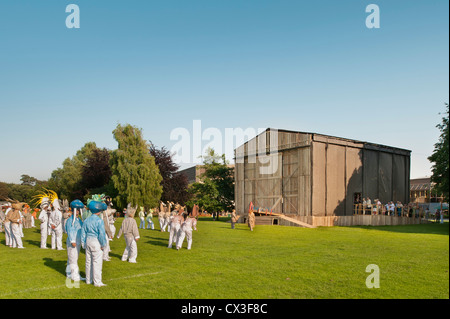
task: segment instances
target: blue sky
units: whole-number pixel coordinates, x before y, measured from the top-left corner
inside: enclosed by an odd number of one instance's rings
[[[177,142],[170,139],[170,132],[179,127],[192,131],[193,120],[201,120],[202,128],[214,127],[224,132],[225,128],[275,128],[319,133],[399,147],[411,150],[411,178],[431,175],[428,159],[440,134],[436,128],[449,97],[449,2],[444,0],[422,1],[376,1],[346,0],[342,1],[258,0],[202,0],[138,1],[48,0],[42,1],[2,0],[0,4],[0,101],[2,124],[1,134],[0,181],[19,183],[21,173],[47,180],[53,170],[61,166],[64,159],[73,156],[86,142],[93,141],[100,147],[114,149],[118,146],[111,133],[118,123],[128,123],[142,128],[145,139],[169,149]],[[365,7],[373,2],[380,7],[380,29],[367,29]],[[67,29],[65,8],[72,2],[80,7],[80,29]]]

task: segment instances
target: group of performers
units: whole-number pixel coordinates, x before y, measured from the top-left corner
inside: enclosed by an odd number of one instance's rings
[[[64,250],[62,243],[63,233],[67,233],[66,243],[68,260],[66,270],[67,277],[76,282],[83,280],[88,284],[92,284],[96,287],[106,286],[102,281],[102,272],[103,262],[110,260],[109,256],[110,248],[109,243],[115,235],[114,216],[115,211],[110,197],[103,195],[93,195],[85,204],[79,200],[74,200],[69,204],[67,200],[61,201],[55,192],[47,191],[35,196],[36,203],[40,208],[39,220],[41,237],[40,248],[47,249],[47,238],[51,235],[51,249]],[[174,242],[178,251],[181,247],[185,238],[187,239],[187,250],[192,248],[192,229],[196,230],[199,208],[195,204],[191,214],[187,214],[184,207],[178,204],[168,203],[167,205],[162,202],[158,216],[162,232],[169,231],[169,249]],[[9,200],[4,216],[6,246],[24,249],[22,241],[23,212],[28,204]],[[117,239],[124,235],[126,246],[121,259],[136,264],[137,252],[137,242],[140,237],[136,221],[134,217],[137,208],[128,204],[126,215],[118,232]],[[85,270],[86,278],[81,278],[78,263],[78,259],[81,248],[85,249],[86,259]],[[154,229],[152,218],[154,210],[150,210],[147,219]],[[140,218],[144,212],[144,208],[140,207]],[[171,211],[173,204],[176,208]]]
[[[187,249],[190,250],[192,246],[192,231],[197,229],[197,219],[199,215],[199,207],[195,204],[190,215],[185,211],[185,207],[178,204],[175,205],[175,210],[171,212],[171,207],[174,203],[168,202],[167,204],[161,203],[158,215],[158,219],[160,226],[162,232],[169,231],[169,241],[168,248],[172,248],[174,243],[177,250],[181,248],[185,237],[187,241]]]

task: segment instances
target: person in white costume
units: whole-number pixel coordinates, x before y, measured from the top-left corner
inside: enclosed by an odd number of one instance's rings
[[[109,227],[111,232],[111,238],[108,240],[112,241],[114,237],[116,232],[116,228],[114,224],[115,220],[114,215],[116,213],[116,209],[113,209],[112,207],[113,205],[112,200],[110,196],[106,196],[105,203],[106,203],[108,208],[106,210],[109,223]]]
[[[106,241],[107,245],[106,246],[104,250],[103,248],[103,260],[106,261],[110,261],[109,252],[111,251],[109,242],[112,238],[112,233],[110,227],[109,219],[108,215],[109,211],[105,210],[100,215],[104,223],[105,230],[106,236]]]
[[[137,210],[137,206],[133,208],[130,203],[128,204],[127,211],[127,216],[122,223],[120,230],[119,230],[117,238],[120,238],[122,234],[124,235],[126,246],[122,256],[122,261],[127,261],[127,260],[131,263],[136,263],[137,253],[138,253],[137,246],[137,242],[140,237],[138,228],[136,222],[134,218],[135,211]]]
[[[40,226],[40,231],[41,237],[40,248],[45,249],[47,249],[47,239],[49,234],[48,229],[49,231],[49,222],[50,208],[50,204],[48,198],[49,197],[44,197],[43,200],[40,205],[41,210],[38,218],[41,223]]]
[[[11,204],[9,202],[7,205],[7,208],[5,212],[5,217],[4,224],[5,236],[6,246],[11,247],[12,247],[11,227],[11,224],[9,218],[8,220],[8,215],[12,210]]]
[[[165,208],[164,218],[164,222],[163,231],[166,231],[166,228],[169,233],[170,231],[172,215],[171,208],[173,203],[169,202],[168,201],[168,205]]]
[[[183,213],[183,210],[179,204],[175,208],[174,215],[171,222],[170,227],[170,231],[168,248],[172,248],[173,242],[176,245],[178,233],[184,220],[182,213]]]
[[[164,232],[164,227],[165,221],[164,217],[165,213],[165,205],[162,201],[160,204],[160,208],[158,214],[158,219],[160,227],[160,231],[163,232]]]
[[[57,196],[55,192],[52,192],[51,201],[53,208],[52,212],[51,212],[49,220],[49,224],[52,230],[51,233],[51,249],[64,250],[62,243],[63,232],[62,225],[62,220],[63,216],[62,209]]]
[[[187,249],[190,250],[192,245],[192,233],[193,229],[196,230],[197,220],[199,209],[198,205],[194,205],[192,212],[185,220],[182,225],[179,231],[179,233],[177,239],[176,248],[177,250],[181,249],[185,236],[187,240]]]
[[[20,229],[20,225],[22,222],[22,218],[20,212],[22,208],[24,203],[14,203],[11,205],[12,209],[7,214],[6,220],[9,220],[10,224],[10,230],[11,228],[10,235],[10,247],[15,248],[19,248],[23,249],[22,236]]]

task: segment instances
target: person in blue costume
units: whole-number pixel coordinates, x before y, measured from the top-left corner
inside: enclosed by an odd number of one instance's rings
[[[80,277],[78,262],[81,244],[81,231],[83,223],[79,217],[80,217],[84,204],[79,200],[74,200],[69,204],[72,210],[72,214],[67,220],[65,224],[65,230],[67,234],[67,239],[66,243],[68,256],[68,260],[66,270],[67,277],[71,279],[76,282],[85,279]]]
[[[86,283],[91,284],[93,283],[95,287],[107,286],[102,281],[103,250],[107,245],[104,222],[99,216],[101,212],[107,209],[107,205],[103,202],[91,200],[88,204],[88,209],[93,214],[84,221],[81,231],[81,246],[85,249],[86,259]]]

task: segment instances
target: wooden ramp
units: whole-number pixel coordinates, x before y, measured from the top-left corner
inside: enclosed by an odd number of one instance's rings
[[[255,224],[258,225],[273,225],[292,226],[308,228],[316,228],[316,227],[309,224],[280,214],[275,214],[277,215],[267,215],[255,216]]]

